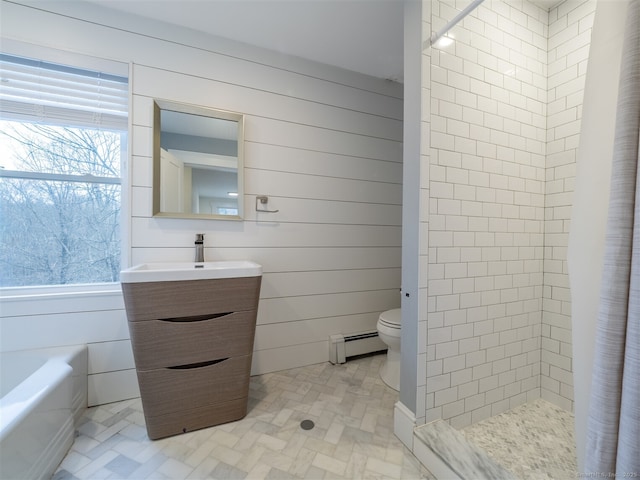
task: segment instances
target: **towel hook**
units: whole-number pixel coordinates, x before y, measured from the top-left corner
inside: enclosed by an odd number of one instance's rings
[[[259,212],[272,213],[276,213],[280,211],[278,210],[270,210],[266,208],[266,206],[268,202],[268,196],[261,195],[256,197],[256,211]],[[261,209],[261,205],[263,206]]]

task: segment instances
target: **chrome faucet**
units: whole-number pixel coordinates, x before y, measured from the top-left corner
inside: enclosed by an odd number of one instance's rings
[[[196,263],[200,263],[204,262],[204,245],[203,247],[204,239],[204,234],[196,234],[195,247],[195,261]]]

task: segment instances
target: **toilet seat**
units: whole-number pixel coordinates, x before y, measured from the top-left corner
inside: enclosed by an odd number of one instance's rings
[[[397,324],[392,324],[382,321],[384,320],[379,320],[378,323],[378,327],[389,329],[393,331],[398,330],[396,331],[401,331],[401,326]]]
[[[379,318],[379,322],[384,325],[390,328],[401,329],[401,308],[389,310],[380,314]]]

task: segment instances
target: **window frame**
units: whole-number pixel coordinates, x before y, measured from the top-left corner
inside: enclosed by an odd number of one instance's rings
[[[0,170],[0,177],[22,179],[108,184],[120,184],[120,268],[124,269],[130,264],[131,254],[131,217],[130,192],[132,137],[131,103],[132,99],[131,64],[57,49],[10,40],[3,39],[1,53],[40,60],[44,62],[60,64],[85,70],[98,71],[127,78],[127,121],[126,130],[121,130],[126,138],[121,142],[120,177],[103,177],[88,175],[67,175],[17,170]],[[120,282],[97,282],[90,283],[41,285],[0,287],[0,299],[23,297],[27,298],[34,297],[83,294],[112,293],[120,290]],[[4,120],[26,122],[26,118],[13,118],[3,115]],[[63,122],[50,122],[54,125],[64,126]],[[80,128],[90,128],[88,125]]]

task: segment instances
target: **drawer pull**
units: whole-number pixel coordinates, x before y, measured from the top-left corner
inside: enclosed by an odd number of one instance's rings
[[[228,358],[221,358],[223,359],[218,359],[210,361],[174,366],[166,367],[168,369],[175,370],[179,370],[194,369],[201,368],[217,364],[228,360]]]
[[[210,320],[222,317],[233,314],[235,312],[222,312],[222,313],[199,315],[197,316],[179,317],[175,317],[158,319],[159,321],[170,322],[196,322]]]

